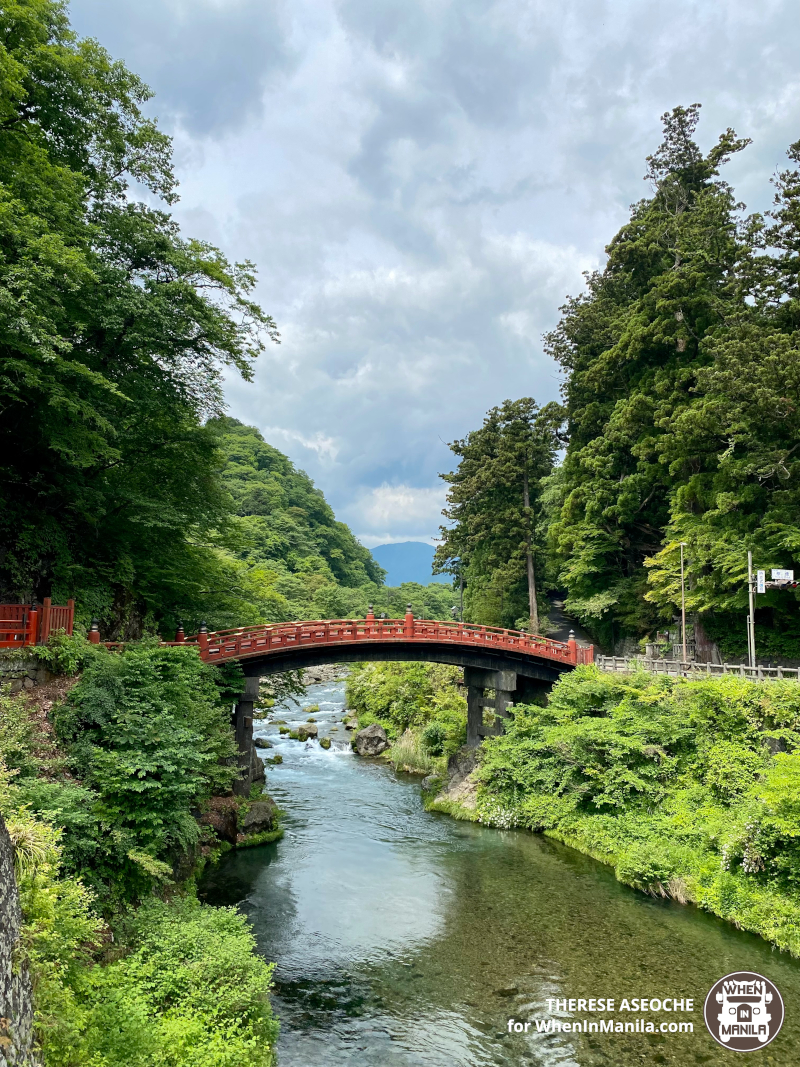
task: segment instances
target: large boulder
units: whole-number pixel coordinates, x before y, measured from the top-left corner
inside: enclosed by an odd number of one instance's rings
[[[311,738],[316,738],[318,735],[318,725],[307,723],[300,726],[297,732],[299,741],[305,741]]]
[[[374,723],[356,733],[354,746],[357,753],[362,756],[377,756],[390,747],[384,728],[377,723]]]
[[[200,818],[200,823],[212,828],[220,840],[235,844],[237,839],[238,827],[238,801],[232,797],[211,797],[208,809]]]
[[[263,799],[251,802],[247,810],[239,823],[239,831],[246,836],[264,833],[274,830],[277,824],[277,807],[271,798],[265,796]]]

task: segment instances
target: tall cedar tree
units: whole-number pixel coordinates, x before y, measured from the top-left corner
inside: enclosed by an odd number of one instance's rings
[[[745,308],[728,315],[725,327],[703,337],[691,404],[685,405],[665,428],[661,450],[674,483],[664,549],[648,562],[652,587],[647,598],[660,605],[676,602],[679,584],[677,544],[687,542],[688,604],[730,656],[743,654],[742,617],[746,604],[747,549],[753,552],[755,568],[785,567],[797,570],[800,559],[800,293],[800,168],[778,173],[774,207],[765,220],[754,215],[746,227],[750,248],[737,265],[740,289],[749,298]],[[773,590],[757,598],[757,648],[766,659],[796,658],[800,631],[797,593]],[[787,153],[794,164],[800,163],[800,141]]]
[[[664,441],[695,400],[699,374],[712,363],[709,347],[747,307],[748,290],[738,268],[748,258],[747,227],[737,223],[738,206],[729,186],[717,176],[724,161],[747,145],[728,129],[706,156],[693,140],[700,105],[693,105],[664,115],[664,142],[649,159],[647,176],[655,192],[634,206],[631,218],[608,246],[606,268],[587,277],[588,292],[567,302],[558,328],[547,337],[549,351],[568,374],[565,395],[569,443],[563,469],[564,505],[552,532],[572,610],[607,641],[621,630],[640,633],[654,626],[672,606],[662,600],[659,612],[643,598],[648,586],[645,561],[661,551],[677,473]],[[689,478],[694,459],[684,456],[680,478]]]
[[[170,141],[141,110],[151,94],[144,84],[93,40],[80,40],[70,29],[62,0],[11,0],[0,8],[0,599],[77,595],[86,614],[100,614],[109,636],[134,636],[145,618],[180,604],[187,575],[200,586],[203,561],[195,546],[223,519],[229,503],[220,483],[216,434],[204,421],[221,410],[221,369],[234,366],[246,379],[266,337],[278,340],[273,321],[249,298],[256,280],[250,263],[232,264],[212,245],[182,238],[168,213],[130,200],[131,186],[138,182],[167,205],[176,200]]]
[[[540,409],[533,399],[509,401],[489,412],[482,427],[449,447],[460,460],[456,471],[441,476],[449,485],[445,515],[452,525],[441,528],[443,540],[436,553],[436,565],[442,569],[462,569],[474,604],[476,589],[490,585],[509,593],[509,606],[513,607],[515,586],[525,583],[530,631],[539,632],[537,573],[542,556],[546,531],[543,521],[543,483],[553,471],[558,441],[557,430],[563,419],[563,409],[553,402]]]

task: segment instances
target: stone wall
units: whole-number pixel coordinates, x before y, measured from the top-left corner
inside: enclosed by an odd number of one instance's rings
[[[22,649],[16,650],[0,650],[0,685],[11,682],[11,692],[16,693],[23,689],[30,689],[37,685],[49,682],[55,676],[28,652]]]
[[[13,861],[13,846],[3,819],[0,814],[0,1067],[32,1067],[40,1062],[33,1052],[33,1007],[30,977],[21,957],[18,944],[21,924],[21,915]]]

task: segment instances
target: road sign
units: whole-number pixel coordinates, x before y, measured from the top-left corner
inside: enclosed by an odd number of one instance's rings
[[[771,576],[773,580],[782,581],[794,581],[794,571],[786,569],[775,569],[773,568],[771,572]]]
[[[757,570],[757,593],[766,593],[766,587],[765,570]]]

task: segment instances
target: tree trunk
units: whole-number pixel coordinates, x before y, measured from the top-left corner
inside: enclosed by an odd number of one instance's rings
[[[533,553],[532,536],[529,521],[528,525],[526,557],[530,621],[530,627],[531,633],[538,633],[539,624]],[[527,468],[523,473],[523,502],[526,510],[530,511],[530,501]]]

